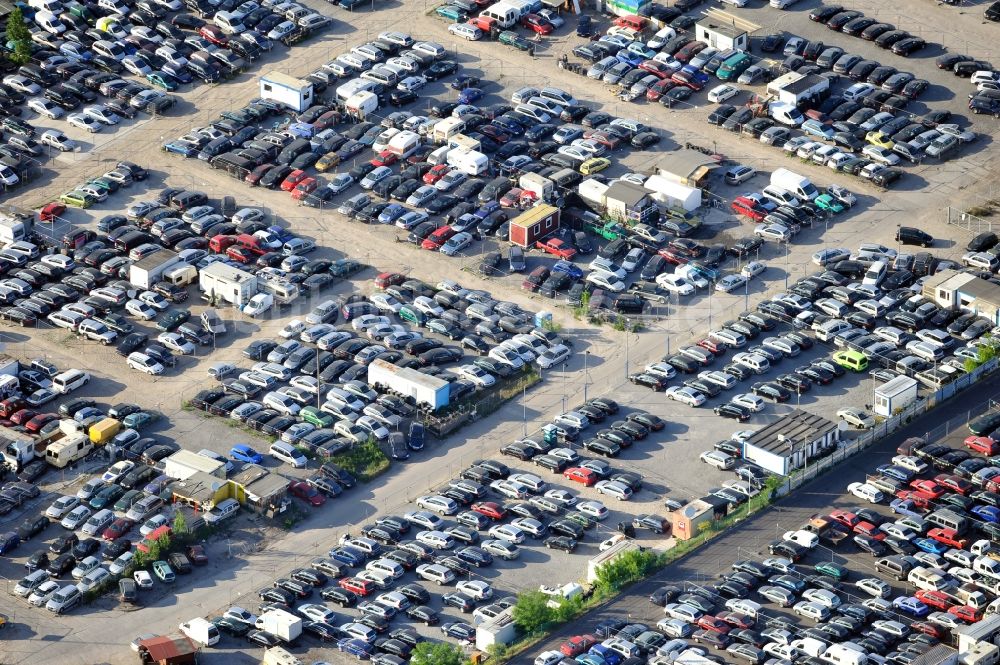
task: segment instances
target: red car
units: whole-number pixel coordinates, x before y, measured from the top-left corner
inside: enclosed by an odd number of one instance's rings
[[[1000,450],[1000,444],[989,437],[983,436],[969,436],[964,441],[964,445],[971,450],[981,453],[988,456],[996,455]]]
[[[577,254],[577,250],[568,243],[558,238],[549,238],[551,239],[541,240],[536,242],[536,248],[553,255],[561,259],[570,260]]]
[[[573,658],[587,652],[591,647],[599,642],[599,639],[593,635],[587,634],[572,637],[561,645],[560,652],[567,657]]]
[[[731,204],[731,208],[736,214],[744,216],[755,222],[761,222],[767,214],[767,211],[760,206],[754,201],[743,196],[735,198]]]
[[[886,534],[878,529],[871,523],[866,521],[862,521],[853,526],[853,531],[857,534],[864,535],[876,540],[881,541],[886,538]]]
[[[479,503],[473,503],[471,506],[471,511],[484,515],[489,518],[497,521],[505,519],[507,515],[506,509],[500,504],[493,502],[483,502]]]
[[[702,629],[711,631],[723,634],[727,634],[734,626],[712,615],[704,615],[698,619],[697,626]]]
[[[535,14],[528,14],[522,18],[522,25],[528,28],[537,34],[544,35],[552,34],[554,27],[551,22],[544,18]]]
[[[31,432],[38,432],[48,423],[54,420],[58,420],[60,418],[55,414],[47,413],[36,415],[26,423],[25,428]]]
[[[265,173],[275,166],[273,163],[266,163],[256,167],[245,176],[244,181],[253,186],[257,186]]]
[[[929,606],[945,611],[952,606],[949,596],[941,591],[933,590],[918,590],[914,593],[914,597]]]
[[[236,235],[227,235],[219,234],[214,236],[209,243],[209,248],[213,251],[220,253],[224,252],[236,242]]]
[[[310,193],[316,190],[319,184],[317,180],[311,177],[307,177],[296,184],[291,193],[291,197],[296,200],[300,200]]]
[[[20,425],[25,425],[33,418],[39,414],[35,411],[30,409],[21,409],[13,414],[10,419],[13,424]]]
[[[731,625],[735,628],[744,629],[751,629],[755,624],[753,617],[728,611],[715,615],[720,619]]]
[[[948,474],[938,474],[934,479],[939,485],[963,495],[966,495],[974,489],[972,483],[962,478]]]
[[[676,265],[681,265],[686,264],[690,260],[687,256],[673,248],[669,247],[665,247],[656,252],[669,263]]]
[[[921,496],[925,497],[931,500],[935,500],[941,497],[945,492],[945,488],[932,480],[915,480],[910,483],[910,487]]]
[[[910,624],[911,629],[940,640],[944,638],[945,634],[943,629],[935,624],[927,622],[914,622]]]
[[[849,528],[852,528],[861,521],[856,514],[840,509],[834,509],[829,515],[829,517]]]
[[[27,404],[24,399],[15,397],[0,401],[0,418],[8,418],[17,412],[25,408]]]
[[[573,467],[563,472],[565,479],[583,484],[585,486],[589,487],[595,484],[599,479],[598,475],[591,469],[577,467]]]
[[[661,79],[668,79],[673,73],[671,69],[664,63],[654,60],[646,60],[639,64],[638,68],[655,75]]]
[[[358,579],[353,577],[347,577],[340,580],[338,583],[340,587],[346,590],[351,591],[361,596],[367,596],[373,589],[373,585],[367,580]]]
[[[437,164],[431,168],[428,172],[424,174],[423,179],[424,184],[433,185],[448,173],[452,169],[446,164]]]
[[[294,496],[304,500],[313,506],[320,506],[324,504],[326,500],[325,495],[320,492],[310,484],[304,481],[297,481],[289,484],[289,489]]]
[[[226,256],[242,264],[249,264],[255,262],[256,256],[253,252],[245,248],[236,246],[231,246],[226,249]]]
[[[707,350],[718,356],[722,355],[726,352],[727,348],[726,344],[707,338],[697,341],[697,346],[698,346]]]
[[[954,548],[964,549],[968,544],[968,540],[960,537],[956,531],[952,529],[935,528],[928,531],[927,536],[936,541]]]
[[[975,623],[982,619],[982,613],[979,609],[969,606],[953,606],[947,610],[948,613],[968,623]]]
[[[682,47],[673,57],[680,62],[687,63],[692,58],[707,47],[707,43],[699,41],[692,41]]]
[[[669,78],[666,78],[656,83],[647,90],[646,96],[648,101],[657,101],[665,94],[678,85],[677,82]]]
[[[621,143],[621,138],[614,134],[600,129],[596,130],[591,129],[584,132],[584,138],[592,140],[604,146],[609,150],[613,151],[619,147]]]
[[[40,210],[39,215],[40,221],[45,222],[51,222],[62,215],[66,211],[66,207],[64,204],[57,202],[51,202],[47,204]]]
[[[214,25],[204,25],[199,29],[198,34],[213,44],[224,47],[228,45],[229,39],[227,35],[218,27]]]
[[[401,273],[391,272],[385,272],[379,274],[375,279],[375,286],[380,289],[385,289],[391,286],[401,284],[406,281],[407,277]]]
[[[295,169],[284,179],[280,186],[281,191],[291,192],[296,185],[309,176],[303,169]]]
[[[134,525],[133,521],[123,517],[122,518],[118,518],[109,526],[103,532],[102,536],[105,540],[114,541],[128,533]]]
[[[381,151],[377,157],[369,161],[374,167],[389,166],[396,163],[400,157],[397,153],[386,150]]]
[[[913,491],[907,490],[899,490],[895,496],[900,499],[912,501],[915,507],[922,509],[927,509],[929,506],[929,500],[928,498]]]
[[[437,229],[433,232],[422,242],[421,247],[426,250],[437,251],[448,240],[457,233],[452,227],[445,225]]]

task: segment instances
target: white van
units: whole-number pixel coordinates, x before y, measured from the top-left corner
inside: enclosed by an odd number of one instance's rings
[[[848,643],[833,644],[829,645],[826,650],[819,658],[835,665],[867,665],[868,661],[867,653],[857,645],[847,642]]]
[[[416,568],[416,573],[419,578],[429,581],[433,581],[440,585],[449,584],[455,580],[455,574],[451,569],[439,564],[422,564]]]
[[[888,272],[888,262],[881,260],[873,263],[865,274],[862,284],[865,285],[869,285],[877,287],[885,278]]]
[[[239,34],[245,32],[246,28],[238,17],[231,12],[225,11],[220,11],[215,13],[213,21],[222,31],[228,34]]]
[[[741,353],[734,356],[733,360],[739,364],[751,370],[756,374],[763,374],[770,370],[770,364],[766,357],[753,353]]]
[[[519,18],[519,10],[505,2],[501,2],[479,13],[479,17],[490,18],[496,20],[499,26],[504,29],[509,28],[515,25]]]
[[[726,608],[731,611],[740,614],[748,616],[754,619],[758,618],[762,606],[757,602],[745,599],[733,598],[726,601]]]
[[[368,563],[365,568],[366,570],[378,572],[389,575],[394,579],[399,579],[404,575],[405,571],[399,563],[388,559],[378,559]]]
[[[840,333],[846,330],[853,328],[853,326],[845,321],[837,319],[833,319],[822,322],[822,324],[813,328],[817,338],[821,341],[831,341]]]
[[[234,499],[225,499],[208,511],[204,513],[204,520],[209,523],[222,521],[233,516],[238,512],[240,505],[238,501]]]
[[[88,373],[77,369],[70,369],[59,374],[52,379],[53,389],[57,393],[65,395],[87,384],[91,378]]]
[[[82,598],[82,594],[76,585],[67,585],[58,590],[49,600],[45,606],[48,611],[60,614],[71,609],[81,602]]]
[[[302,452],[290,444],[282,441],[277,441],[270,446],[269,453],[278,459],[288,464],[294,468],[304,468],[307,463],[307,459]]]
[[[952,586],[942,575],[924,567],[917,567],[910,571],[907,577],[907,581],[919,589],[927,591],[942,591]]]
[[[790,541],[809,549],[813,549],[819,545],[819,538],[816,533],[800,529],[793,531],[785,532],[783,536],[784,540]]]
[[[67,29],[64,23],[53,13],[46,11],[40,11],[35,14],[34,19],[35,23],[47,32],[54,35],[58,35],[64,33]]]
[[[62,3],[58,0],[28,0],[28,6],[38,11],[46,11],[56,15],[63,11]]]
[[[785,189],[800,200],[814,200],[819,196],[819,192],[809,179],[801,175],[784,168],[777,168],[771,175],[770,184]]]

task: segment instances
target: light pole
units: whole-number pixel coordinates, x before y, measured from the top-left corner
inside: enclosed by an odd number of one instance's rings
[[[626,317],[625,338],[625,375],[627,379],[629,372],[629,336],[630,320]]]
[[[787,241],[783,243],[785,250],[785,290],[787,291],[788,287],[789,265],[789,244]]]
[[[584,369],[584,401],[587,402],[587,393],[589,382],[589,359],[590,351],[586,350],[584,353],[585,364]]]

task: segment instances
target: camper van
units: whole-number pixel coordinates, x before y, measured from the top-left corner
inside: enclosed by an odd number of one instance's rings
[[[87,456],[94,449],[94,444],[87,436],[77,435],[56,441],[47,447],[45,457],[47,462],[57,468],[63,468]]]

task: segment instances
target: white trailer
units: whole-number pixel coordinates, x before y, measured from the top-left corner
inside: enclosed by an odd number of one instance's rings
[[[344,103],[345,111],[357,120],[363,120],[376,111],[379,105],[377,95],[370,91],[364,90],[351,95]]]
[[[421,144],[420,136],[416,132],[405,130],[398,133],[391,138],[387,146],[387,150],[398,155],[400,159],[404,159],[410,156],[420,148]]]
[[[6,214],[0,214],[0,245],[5,246],[12,244],[15,242],[26,240],[33,230],[33,219],[29,217],[17,217]]]
[[[15,358],[5,353],[0,353],[0,375],[4,375],[8,376],[17,377],[20,369],[19,361]]]
[[[314,99],[314,90],[311,82],[296,78],[280,72],[271,71],[260,78],[260,97],[280,104],[296,112],[301,112],[312,106]]]
[[[472,150],[466,150],[459,148],[448,151],[447,163],[456,169],[470,176],[476,176],[481,175],[489,169],[489,159],[485,154]]]
[[[408,368],[403,368],[383,360],[375,360],[368,367],[367,382],[373,386],[383,386],[401,395],[413,397],[418,405],[427,405],[434,411],[448,405],[450,396],[450,384],[445,380]]]
[[[216,262],[200,271],[199,280],[199,286],[205,298],[211,302],[226,302],[242,307],[258,292],[258,282],[255,275],[220,262]]]
[[[534,193],[539,200],[545,202],[550,202],[555,191],[555,185],[550,179],[535,173],[529,172],[520,176],[518,184],[521,189],[525,191]]]
[[[286,643],[294,642],[302,633],[302,619],[284,610],[274,609],[263,613],[256,621],[255,627],[276,637]]]
[[[182,260],[176,252],[164,248],[153,253],[132,264],[129,268],[129,281],[140,289],[149,289],[155,283],[161,279],[167,270],[182,263]]]

